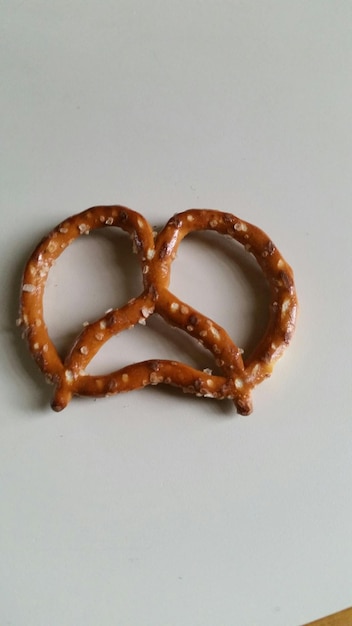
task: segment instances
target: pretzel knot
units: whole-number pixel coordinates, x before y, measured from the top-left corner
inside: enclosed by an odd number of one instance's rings
[[[174,215],[155,238],[149,224],[142,215],[121,206],[91,208],[62,222],[38,245],[28,261],[23,275],[19,324],[23,328],[31,353],[47,379],[56,386],[51,408],[57,411],[64,409],[74,395],[101,397],[160,383],[181,387],[184,392],[211,398],[232,399],[239,413],[247,416],[252,410],[251,393],[253,388],[271,373],[273,366],[290,340],[295,328],[297,301],[292,271],[268,236],[258,228],[230,214],[212,210],[190,210]],[[169,289],[171,265],[182,240],[190,231],[212,230],[235,239],[254,255],[270,286],[270,314],[267,329],[259,344],[251,355],[244,360],[241,349],[236,346],[222,327],[177,298]],[[81,235],[106,226],[117,226],[130,234],[142,271],[144,288],[141,294],[120,308],[112,310],[83,328],[65,359],[61,360],[49,336],[43,315],[43,296],[47,275],[54,262],[68,245]],[[106,375],[94,376],[86,374],[86,367],[102,346],[113,336],[144,321],[156,312],[168,323],[182,330],[199,342],[214,355],[221,375],[213,375],[209,370],[201,371],[183,363],[172,360],[155,359],[132,364]]]

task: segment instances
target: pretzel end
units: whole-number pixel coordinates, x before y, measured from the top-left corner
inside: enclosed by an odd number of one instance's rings
[[[55,391],[53,398],[51,402],[51,407],[55,412],[59,412],[63,410],[68,404],[72,398],[72,393],[67,387],[59,386]]]
[[[237,412],[241,415],[246,416],[251,414],[253,410],[253,404],[250,395],[246,395],[248,396],[243,396],[239,398],[235,398],[233,401],[235,405]]]

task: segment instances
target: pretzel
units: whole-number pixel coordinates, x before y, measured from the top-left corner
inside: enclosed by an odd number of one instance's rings
[[[20,317],[17,322],[21,327],[35,361],[48,380],[56,386],[51,406],[57,412],[66,407],[73,395],[101,397],[162,383],[180,387],[184,392],[206,397],[233,400],[239,414],[247,415],[252,411],[251,390],[271,373],[274,364],[290,341],[295,328],[297,308],[297,300],[292,270],[271,240],[262,230],[230,214],[214,210],[193,209],[174,215],[155,238],[151,227],[142,215],[124,206],[97,206],[65,220],[55,228],[37,246],[28,261],[23,274],[20,310]],[[181,300],[169,290],[171,266],[181,241],[191,231],[212,230],[236,240],[254,255],[268,282],[270,290],[270,314],[267,328],[259,344],[249,357],[243,358],[243,350],[236,346],[223,328]],[[65,359],[61,360],[49,336],[43,315],[43,294],[48,272],[59,255],[78,237],[101,227],[118,227],[129,233],[141,268],[143,279],[143,291],[120,308],[109,311],[93,322],[84,326]],[[202,371],[174,360],[154,359],[132,364],[106,375],[86,375],[86,367],[102,346],[114,335],[145,321],[155,313],[161,315],[167,323],[182,330],[200,343],[214,355],[220,374],[216,375],[209,370]]]

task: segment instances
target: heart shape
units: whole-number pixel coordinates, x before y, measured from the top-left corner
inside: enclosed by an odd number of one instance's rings
[[[260,229],[228,213],[206,209],[193,209],[174,215],[155,238],[151,226],[142,215],[123,206],[97,206],[69,218],[57,226],[37,247],[29,259],[23,274],[19,323],[22,327],[34,359],[49,381],[56,384],[52,407],[56,411],[63,410],[73,395],[106,396],[143,387],[149,384],[165,383],[180,387],[186,392],[200,396],[233,400],[239,413],[248,414],[252,411],[251,392],[254,386],[270,375],[274,364],[290,341],[295,327],[297,310],[297,300],[292,270],[268,236]],[[235,239],[253,254],[268,280],[270,291],[270,317],[266,332],[250,357],[243,361],[241,349],[236,346],[223,328],[181,300],[169,290],[171,267],[181,241],[188,233],[200,230],[212,230]],[[130,234],[140,265],[143,278],[143,292],[120,308],[107,312],[99,319],[85,326],[76,339],[67,357],[62,362],[49,336],[43,315],[43,296],[46,279],[51,266],[68,245],[77,238],[99,228],[116,226]],[[86,367],[105,342],[111,337],[145,320],[156,312],[168,323],[179,328],[199,342],[214,355],[221,375],[215,375],[173,360],[157,359],[135,363],[104,376],[86,375]]]

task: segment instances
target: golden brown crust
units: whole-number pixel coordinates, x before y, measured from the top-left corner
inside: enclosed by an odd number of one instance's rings
[[[268,236],[258,228],[230,214],[212,210],[192,209],[173,216],[155,239],[151,227],[142,215],[122,206],[106,206],[91,208],[62,222],[39,244],[29,259],[23,274],[19,323],[22,327],[32,355],[48,380],[56,386],[51,408],[57,411],[62,410],[74,395],[105,396],[160,383],[170,384],[181,388],[185,392],[207,397],[232,399],[239,413],[246,415],[252,411],[251,390],[271,373],[274,364],[288,344],[295,329],[297,302],[292,270]],[[213,230],[235,239],[254,255],[268,281],[270,290],[270,315],[267,330],[253,354],[243,362],[242,351],[232,341],[223,328],[179,299],[168,290],[171,267],[181,241],[188,233],[200,230]],[[67,246],[78,237],[98,228],[117,226],[129,233],[142,270],[144,288],[142,293],[121,308],[110,311],[99,319],[83,328],[63,363],[49,337],[43,314],[43,296],[47,275],[54,262]],[[217,376],[175,361],[156,359],[130,365],[106,376],[90,376],[85,373],[85,369],[93,357],[110,337],[138,323],[143,323],[152,313],[158,313],[170,324],[183,330],[205,346],[214,356],[221,373]]]

